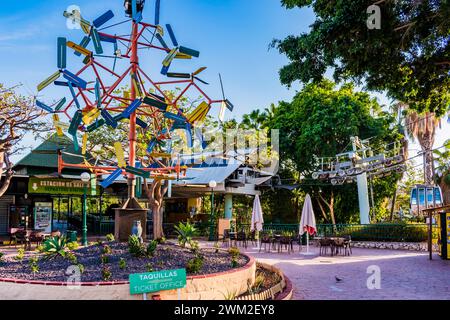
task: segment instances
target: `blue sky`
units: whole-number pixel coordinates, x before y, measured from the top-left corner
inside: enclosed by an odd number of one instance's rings
[[[277,71],[287,63],[287,59],[275,50],[268,50],[270,42],[275,38],[281,39],[291,34],[298,34],[307,30],[315,17],[310,9],[287,10],[281,7],[280,0],[162,0],[161,11],[161,24],[169,23],[173,26],[179,42],[183,45],[199,50],[201,54],[198,60],[186,62],[178,62],[173,71],[190,72],[201,66],[209,67],[200,77],[212,84],[204,89],[214,98],[222,98],[217,74],[222,73],[227,97],[236,105],[233,114],[228,114],[227,118],[235,117],[239,119],[241,115],[257,108],[264,108],[281,100],[290,100],[299,88],[299,84],[294,85],[290,90],[280,84]],[[36,94],[36,85],[56,70],[56,37],[63,36],[77,43],[82,39],[82,30],[69,30],[66,26],[66,20],[61,13],[71,5],[79,5],[83,17],[91,21],[110,8],[115,14],[114,23],[125,20],[122,0],[47,0],[43,1],[26,0],[22,1],[2,1],[2,8],[0,12],[0,81],[8,87],[22,82],[22,90],[24,94]],[[154,75],[158,78],[163,55],[150,52],[141,58],[141,65],[150,75]],[[48,88],[40,94],[39,99],[48,102],[61,98],[64,89]],[[147,0],[143,21],[154,22],[154,1]],[[450,128],[446,123],[444,129],[440,131],[436,144],[440,146],[448,135]],[[69,69],[78,70],[81,65],[74,57],[69,58]],[[122,26],[113,30],[118,34],[130,32]],[[25,143],[32,145],[36,144],[30,137]],[[384,97],[378,95],[381,103],[388,103]]]

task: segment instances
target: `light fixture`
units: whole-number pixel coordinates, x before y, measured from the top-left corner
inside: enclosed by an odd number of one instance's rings
[[[89,173],[85,172],[83,172],[80,177],[82,182],[84,183],[88,183],[91,179],[91,175]]]
[[[209,183],[209,187],[213,189],[216,188],[217,184],[218,183],[214,180],[211,180]]]

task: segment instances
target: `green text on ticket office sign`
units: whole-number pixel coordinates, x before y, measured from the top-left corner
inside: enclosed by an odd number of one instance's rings
[[[186,269],[178,269],[176,270],[167,270],[155,272],[148,273],[134,274],[129,274],[130,290],[130,294],[141,294],[160,291],[166,290],[170,290],[184,288],[186,285]]]

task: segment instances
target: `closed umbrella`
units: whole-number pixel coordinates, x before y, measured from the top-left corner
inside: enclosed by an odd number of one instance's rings
[[[254,201],[251,220],[251,230],[252,232],[256,230],[258,233],[258,238],[257,236],[258,242],[258,247],[255,249],[259,249],[260,247],[259,232],[262,231],[263,227],[264,220],[263,218],[263,214],[260,202],[259,195],[255,195]]]
[[[316,222],[313,210],[311,198],[309,194],[307,194],[305,198],[304,206],[303,207],[302,214],[299,227],[299,233],[301,237],[306,231],[307,237],[307,248],[306,253],[303,254],[309,255],[309,237],[310,235],[314,235],[316,232]]]

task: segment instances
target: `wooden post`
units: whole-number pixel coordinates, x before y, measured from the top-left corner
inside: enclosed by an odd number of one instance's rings
[[[429,213],[429,222],[428,239],[428,244],[429,256],[429,260],[432,260],[432,223],[433,211],[430,210]]]

